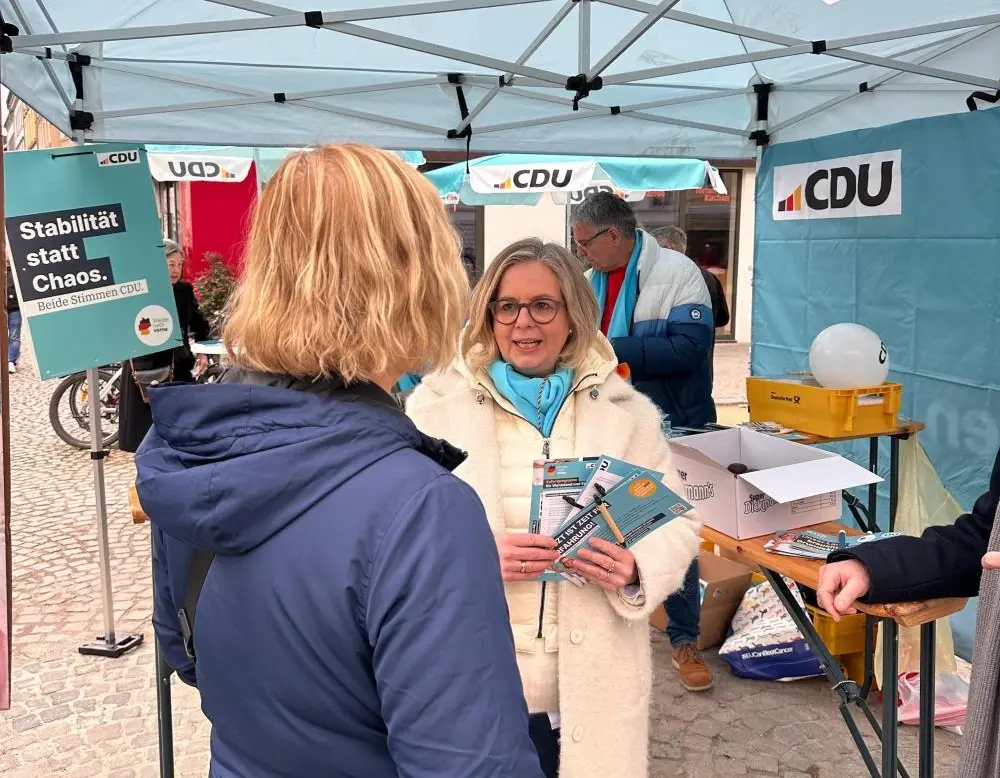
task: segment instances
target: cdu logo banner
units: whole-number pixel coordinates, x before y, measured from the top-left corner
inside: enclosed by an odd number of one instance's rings
[[[901,150],[897,150],[791,165],[774,167],[774,198],[772,216],[775,221],[810,219],[855,218],[898,215],[902,214],[902,195]]]

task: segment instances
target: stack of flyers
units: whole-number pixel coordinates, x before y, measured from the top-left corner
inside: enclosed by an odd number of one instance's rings
[[[883,532],[849,536],[842,532],[838,535],[825,534],[811,530],[802,530],[776,534],[773,538],[764,544],[764,548],[769,552],[788,556],[824,560],[833,552],[852,548],[859,545],[901,535],[899,532]]]
[[[591,537],[598,537],[623,546],[632,545],[665,522],[693,508],[661,483],[662,473],[643,469],[613,457],[601,456],[573,459],[536,461],[533,474],[532,501],[529,531],[556,537],[561,558],[578,556],[579,549],[587,546]],[[541,581],[570,580],[579,585],[584,581],[558,562],[552,570],[539,577]]]
[[[625,548],[632,546],[647,535],[669,521],[692,510],[692,506],[659,481],[662,476],[652,471],[636,469],[597,499],[590,501],[583,510],[571,516],[555,536],[560,559],[555,566],[557,570],[565,570],[562,561],[568,558],[578,558],[580,549],[589,547],[591,538],[600,538]]]
[[[595,473],[600,457],[574,459],[540,460],[534,461],[529,533],[554,536],[572,513],[576,512],[579,498],[585,487]],[[568,572],[557,572],[553,570],[545,572],[538,578],[542,581],[553,581],[568,580],[578,585],[586,583],[581,577]]]
[[[594,474],[599,461],[598,456],[580,459],[536,460],[533,465],[532,504],[529,522],[529,533],[553,536],[576,508],[574,506],[588,482]]]

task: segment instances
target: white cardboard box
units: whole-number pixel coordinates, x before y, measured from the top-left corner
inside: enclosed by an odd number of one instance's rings
[[[836,454],[744,428],[724,430],[670,439],[674,465],[679,475],[684,497],[694,505],[703,524],[737,539],[758,537],[822,522],[838,520],[842,516],[841,490],[881,482],[881,477]],[[737,476],[728,470],[729,465],[744,464],[753,471]]]

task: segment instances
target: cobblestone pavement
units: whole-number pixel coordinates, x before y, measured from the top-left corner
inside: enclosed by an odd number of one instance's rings
[[[14,618],[12,711],[0,714],[0,774],[6,778],[151,778],[158,775],[155,691],[153,669],[148,527],[131,524],[125,491],[134,474],[130,456],[116,451],[107,461],[109,521],[116,624],[118,633],[143,632],[147,643],[118,660],[82,657],[76,648],[103,632],[91,465],[88,455],[68,448],[55,437],[48,424],[47,405],[54,382],[41,383],[30,374],[26,359],[11,384]],[[821,680],[782,685],[734,679],[715,657],[709,658],[718,676],[715,690],[699,695],[684,694],[670,666],[669,647],[663,635],[654,635],[656,678],[653,709],[651,778],[862,778],[866,773],[835,706],[835,698]],[[197,693],[173,681],[175,740],[178,778],[203,778],[207,773],[208,727],[198,708]],[[939,731],[937,742],[938,776],[949,776],[955,761],[959,738]],[[901,750],[915,775],[915,731],[907,728],[901,735]]]
[[[749,374],[749,345],[730,342],[721,342],[716,344],[715,355],[713,395],[718,406],[746,404],[746,378]]]

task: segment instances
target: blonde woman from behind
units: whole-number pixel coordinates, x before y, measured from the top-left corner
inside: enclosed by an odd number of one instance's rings
[[[287,157],[262,194],[248,244],[244,272],[228,315],[225,338],[235,367],[215,385],[169,386],[150,391],[154,426],[138,454],[138,498],[153,525],[156,594],[153,621],[166,658],[184,680],[198,685],[204,711],[212,724],[211,778],[436,778],[454,776],[541,778],[519,681],[494,542],[479,499],[450,471],[464,458],[454,447],[421,434],[387,393],[402,374],[427,364],[444,365],[451,361],[468,300],[468,282],[460,262],[458,241],[434,187],[395,156],[363,145],[326,146]],[[188,596],[199,549],[213,553],[194,613]],[[193,643],[182,624],[194,622]]]
[[[497,546],[533,738],[546,778],[643,778],[647,775],[649,701],[652,682],[648,615],[680,585],[698,547],[697,522],[687,518],[676,518],[628,550],[598,543],[575,568],[588,584],[541,583],[536,578],[555,558],[552,539],[527,533],[533,462],[537,459],[608,455],[666,473],[672,472],[656,406],[616,374],[617,362],[610,344],[596,329],[597,307],[593,292],[573,256],[561,246],[530,239],[511,244],[496,257],[473,292],[470,316],[453,366],[425,378],[406,404],[409,415],[425,433],[447,437],[470,455],[455,472],[482,498]]]

